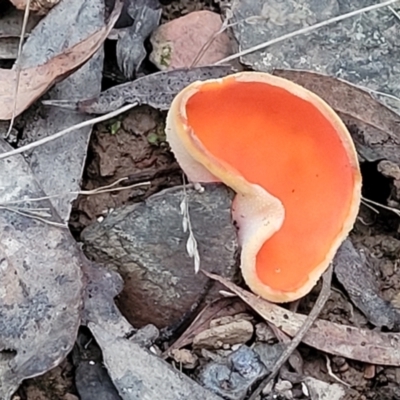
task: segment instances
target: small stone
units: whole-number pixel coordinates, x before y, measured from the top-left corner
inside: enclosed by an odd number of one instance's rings
[[[272,345],[261,342],[257,342],[253,347],[253,351],[257,353],[260,359],[268,371],[271,372],[278,359],[281,355],[285,347],[284,343],[277,343]]]
[[[231,350],[234,351],[238,350],[241,346],[243,344],[236,344],[231,346]]]
[[[272,391],[274,385],[274,381],[272,380],[270,380],[267,385],[266,385],[262,391],[262,393],[264,396],[269,395]]]
[[[276,383],[275,387],[275,391],[282,393],[287,391],[293,388],[293,386],[291,382],[286,380],[280,380]]]
[[[390,261],[389,261],[382,263],[382,265],[380,267],[382,275],[384,278],[391,277],[394,273],[395,271],[393,263]]]
[[[122,122],[123,129],[135,135],[139,136],[143,135],[157,128],[158,121],[159,116],[158,111],[148,106],[142,106],[137,108],[130,110],[127,115]]]
[[[285,399],[289,400],[293,399],[293,392],[292,390],[288,390],[282,393],[282,394]]]
[[[215,352],[219,357],[224,358],[228,357],[231,353],[232,355],[232,350],[228,344],[229,348],[230,349],[223,349],[223,348],[215,350]]]
[[[276,338],[270,327],[265,323],[261,322],[262,323],[258,323],[255,327],[256,337],[258,341],[263,342],[268,342],[272,340],[275,340]]]
[[[330,384],[314,378],[312,377],[306,377],[304,380],[305,385],[307,385],[307,390],[309,395],[312,399],[316,399],[323,400],[321,399],[338,400],[342,400],[346,397],[346,392],[343,386],[336,383]]]
[[[193,347],[200,348],[217,349],[222,347],[226,344],[232,345],[240,343],[246,343],[251,339],[254,329],[253,325],[249,321],[243,320],[236,321],[223,325],[211,328],[197,334],[193,340]]]
[[[161,70],[166,70],[191,67],[193,63],[202,51],[204,46],[209,45],[202,56],[195,62],[196,66],[203,66],[210,65],[226,57],[231,54],[231,46],[230,39],[227,33],[223,32],[213,37],[222,27],[222,21],[219,14],[205,10],[193,12],[162,25],[154,31],[150,39],[153,49],[149,59]]]
[[[225,316],[211,320],[210,324],[210,328],[227,324],[235,321],[242,320],[252,321],[254,319],[250,314],[244,313],[238,313],[238,314],[227,316]]]
[[[199,374],[199,380],[205,387],[224,398],[232,400],[242,400],[245,396],[248,390],[253,383],[265,375],[266,371],[262,363],[256,353],[246,345],[242,345],[237,351],[233,352],[227,357],[217,362],[211,362],[205,365]]]
[[[346,364],[347,363],[345,358],[343,357],[338,356],[334,356],[333,358],[332,356],[332,364],[335,366],[339,368]]]
[[[175,187],[153,195],[143,202],[116,208],[112,214],[107,215],[102,224],[94,224],[87,227],[82,233],[86,253],[90,258],[119,272],[124,280],[124,289],[118,297],[118,307],[131,324],[137,328],[152,323],[159,329],[171,326],[177,327],[188,318],[199,303],[205,300],[209,301],[218,296],[219,286],[209,286],[210,280],[203,274],[195,274],[193,260],[187,253],[188,232],[184,232],[180,207],[184,194],[182,187]],[[212,268],[215,273],[231,279],[235,273],[237,242],[236,231],[231,220],[231,200],[234,193],[221,184],[206,184],[204,193],[200,193],[188,186],[185,192],[189,203],[190,217],[193,234],[197,241],[201,268]]]
[[[338,371],[342,373],[347,371],[349,369],[349,365],[347,363],[343,364],[340,368],[339,366]]]
[[[198,365],[198,361],[199,361],[197,356],[187,349],[175,349],[171,351],[171,355],[174,360],[185,368],[188,369],[193,369]]]
[[[151,352],[156,355],[161,356],[162,352],[158,346],[154,345],[153,345],[149,347],[150,352]]]
[[[206,360],[210,360],[216,362],[220,362],[222,358],[219,354],[216,354],[216,353],[204,348],[202,348],[200,352],[201,356]]]

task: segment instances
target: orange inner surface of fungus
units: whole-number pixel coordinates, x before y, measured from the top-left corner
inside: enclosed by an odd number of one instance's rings
[[[258,184],[283,202],[285,210],[285,219],[281,229],[265,242],[257,257],[256,267],[257,275],[261,282],[276,290],[285,292],[296,290],[308,280],[308,274],[318,265],[323,262],[334,241],[338,236],[348,215],[353,195],[354,175],[352,164],[340,137],[332,123],[310,102],[296,96],[283,88],[260,82],[242,82],[233,79],[203,84],[196,93],[189,98],[186,105],[187,121],[196,136],[210,153],[231,165],[249,182]]]

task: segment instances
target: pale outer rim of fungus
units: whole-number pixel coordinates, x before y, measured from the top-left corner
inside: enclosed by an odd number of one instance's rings
[[[173,100],[167,118],[166,131],[167,139],[179,163],[184,171],[192,182],[222,182],[233,189],[236,193],[235,201],[240,204],[249,205],[247,201],[241,203],[240,199],[252,198],[251,207],[240,211],[254,214],[259,217],[258,212],[268,211],[268,223],[266,227],[260,220],[256,234],[249,238],[241,240],[241,268],[244,279],[253,292],[267,300],[274,302],[286,302],[298,299],[309,293],[323,273],[328,268],[341,244],[345,239],[355,223],[361,200],[361,188],[362,182],[356,150],[352,139],[345,125],[332,108],[318,96],[305,88],[286,79],[260,72],[241,72],[222,78],[194,82],[181,91]],[[228,79],[234,79],[240,82],[258,82],[279,87],[300,98],[312,104],[332,125],[339,136],[348,155],[352,169],[354,182],[352,200],[346,219],[331,246],[330,250],[323,261],[313,269],[305,283],[297,290],[289,292],[276,290],[262,283],[256,273],[256,256],[264,243],[281,227],[284,219],[284,208],[280,200],[270,194],[263,188],[247,181],[231,166],[215,157],[206,150],[187,123],[186,104],[189,98],[196,93],[203,84],[210,83],[223,83]]]

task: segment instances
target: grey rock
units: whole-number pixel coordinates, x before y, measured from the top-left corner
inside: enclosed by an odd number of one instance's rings
[[[118,299],[119,306],[123,314],[136,328],[151,323],[160,328],[176,325],[207,298],[211,299],[216,293],[216,288],[202,273],[194,274],[193,260],[188,256],[186,249],[188,234],[183,231],[180,206],[183,196],[183,188],[177,187],[162,192],[149,198],[145,202],[128,206],[114,211],[103,222],[87,227],[82,234],[86,253],[97,261],[120,273],[124,281],[124,288]],[[231,200],[234,194],[223,185],[210,184],[202,194],[190,187],[187,188],[189,211],[193,233],[197,241],[200,258],[200,267],[227,277],[232,277],[235,272],[237,246],[236,232],[231,222]]]
[[[400,314],[390,302],[386,301],[382,298],[378,288],[377,281],[372,272],[371,264],[371,260],[366,257],[362,257],[359,252],[353,245],[349,238],[343,242],[333,261],[335,274],[340,283],[343,285],[351,300],[364,314],[368,318],[369,322],[378,327],[386,327],[390,329],[398,328],[400,324]]]
[[[108,324],[102,321],[101,325],[89,323],[89,327],[94,335],[97,342],[103,351],[104,363],[120,395],[123,400],[153,400],[157,399],[170,400],[222,400],[218,396],[203,388],[198,384],[163,360],[129,339],[119,336],[114,336],[108,328]]]
[[[132,79],[134,75],[139,69],[147,54],[144,43],[147,38],[159,24],[162,11],[158,0],[132,0],[128,2],[128,13],[134,20],[133,24],[120,32],[116,50],[118,66],[128,79]]]
[[[264,365],[269,374],[271,372],[276,363],[276,362],[281,355],[285,347],[285,344],[278,343],[273,345],[269,345],[265,343],[260,342],[256,343],[253,349],[256,354],[257,354]]]
[[[320,28],[306,34],[298,35],[242,57],[241,61],[257,70],[269,72],[276,68],[294,69],[318,72],[346,80],[353,83],[399,97],[400,93],[400,70],[398,60],[400,52],[400,36],[399,21],[391,10],[385,7],[378,10],[367,12]],[[232,4],[232,12],[237,23],[232,28],[242,50],[277,38],[300,29],[377,3],[373,0],[357,0],[350,2],[342,0],[282,0],[234,0]],[[251,21],[245,21],[249,17],[262,17]],[[398,5],[392,4],[393,9],[398,10]],[[381,99],[386,102],[386,97]],[[389,108],[393,104],[388,103]]]
[[[201,370],[198,377],[203,386],[224,398],[232,400],[240,400],[244,398],[251,385],[258,379],[262,377],[266,374],[266,369],[256,353],[247,346],[243,344],[238,350],[233,352],[225,359],[220,362],[210,362]]]
[[[91,400],[96,398],[103,400],[121,400],[121,399],[106,370],[103,364],[101,350],[97,344],[90,335],[85,332],[81,332],[78,336],[76,344],[72,353],[72,358],[75,369],[75,384],[81,400]]]

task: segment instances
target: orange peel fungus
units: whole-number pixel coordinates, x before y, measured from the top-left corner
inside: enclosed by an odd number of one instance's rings
[[[241,247],[241,268],[245,281],[253,292],[268,300],[275,302],[293,301],[307,294],[330,264],[338,248],[353,227],[359,207],[361,195],[361,176],[354,144],[346,127],[331,107],[315,94],[292,82],[266,73],[242,72],[220,79],[192,83],[175,97],[168,114],[166,131],[167,139],[181,167],[192,182],[222,182],[237,192],[232,205],[232,216],[238,228],[238,236]]]

